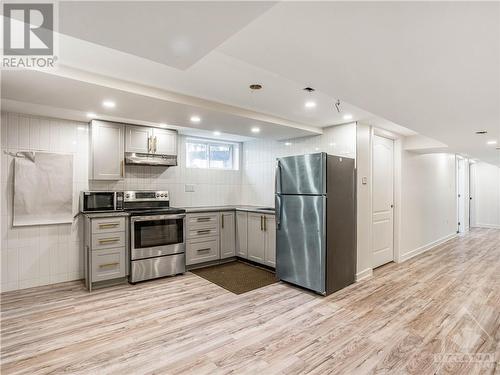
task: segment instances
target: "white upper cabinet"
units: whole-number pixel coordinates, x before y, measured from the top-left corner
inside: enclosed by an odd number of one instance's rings
[[[177,132],[172,130],[154,128],[152,129],[153,145],[153,152],[157,154],[177,155]]]
[[[96,180],[121,180],[124,176],[124,125],[119,123],[94,120],[91,123],[90,165],[89,163],[89,179]]]
[[[154,154],[177,155],[177,132],[173,130],[128,125],[126,126],[125,145],[126,143],[125,151],[128,152]]]
[[[151,137],[153,132],[151,128],[140,126],[134,126],[126,125],[125,142],[125,152],[144,153],[150,153],[150,147]]]

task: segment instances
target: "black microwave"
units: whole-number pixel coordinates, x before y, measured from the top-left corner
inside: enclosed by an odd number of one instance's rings
[[[99,212],[118,211],[123,210],[123,192],[97,191],[82,191],[80,195],[80,212]]]

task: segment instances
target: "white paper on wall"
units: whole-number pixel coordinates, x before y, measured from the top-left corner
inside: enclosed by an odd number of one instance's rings
[[[73,219],[72,211],[73,191],[73,155],[39,152],[34,153],[25,153],[26,157],[15,157],[14,183],[13,226],[21,226],[51,224],[71,223]]]

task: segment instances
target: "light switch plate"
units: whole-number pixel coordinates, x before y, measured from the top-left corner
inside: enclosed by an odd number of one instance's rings
[[[362,184],[365,185],[367,184],[368,180],[368,178],[366,177],[362,177]]]
[[[193,184],[185,184],[185,192],[195,192],[195,185]]]

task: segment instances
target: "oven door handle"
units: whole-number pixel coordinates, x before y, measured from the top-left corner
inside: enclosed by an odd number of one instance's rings
[[[185,214],[176,214],[172,215],[161,215],[141,216],[132,216],[131,218],[131,222],[139,222],[157,220],[179,219],[183,219],[185,218]]]

